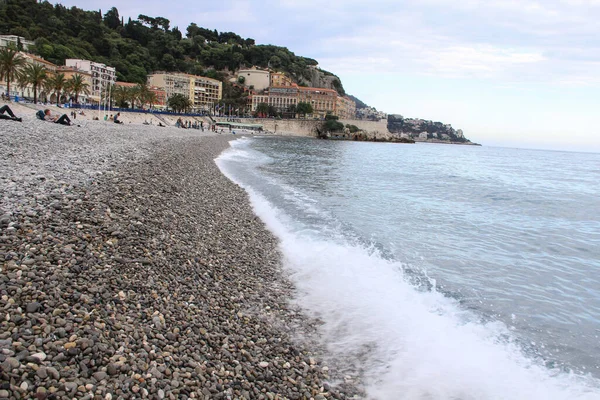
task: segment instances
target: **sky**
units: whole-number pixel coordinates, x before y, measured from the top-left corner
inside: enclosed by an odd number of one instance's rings
[[[484,145],[600,152],[600,41],[600,0],[373,0],[369,2],[354,0],[227,0],[214,1],[180,0],[167,4],[161,0],[60,0],[61,5],[105,11],[116,5],[121,16],[136,18],[140,14],[166,17],[183,32],[192,21],[205,28],[234,32],[245,38],[254,38],[257,44],[272,44],[286,47],[298,55],[316,59],[322,68],[339,75],[347,93],[384,112],[444,122],[464,131],[467,138]]]

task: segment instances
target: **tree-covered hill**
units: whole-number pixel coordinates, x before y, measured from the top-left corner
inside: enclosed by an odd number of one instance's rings
[[[169,19],[139,15],[137,19],[124,21],[114,7],[104,13],[100,10],[88,11],[75,7],[69,8],[44,1],[30,0],[0,0],[0,34],[10,34],[22,36],[29,40],[34,40],[36,45],[33,51],[52,62],[62,65],[67,58],[84,58],[116,67],[118,81],[144,83],[148,73],[159,70],[184,72],[218,78],[224,78],[218,71],[234,71],[240,68],[253,66],[268,67],[286,72],[299,84],[309,85],[325,81],[340,93],[344,93],[341,81],[332,74],[319,69],[314,59],[298,56],[286,48],[272,45],[256,45],[252,38],[243,38],[232,32],[222,32],[201,27],[192,22],[183,33],[178,27],[171,27]],[[316,75],[333,77],[333,79],[324,80],[314,79]]]

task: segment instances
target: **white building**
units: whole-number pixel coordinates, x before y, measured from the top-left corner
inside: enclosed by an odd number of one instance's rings
[[[116,81],[116,71],[114,67],[106,66],[105,64],[93,62],[93,61],[77,59],[67,59],[65,63],[67,67],[72,67],[91,74],[92,76],[92,85],[90,89],[90,98],[96,101],[100,101],[102,92],[110,85],[113,85]]]
[[[265,70],[254,69],[239,70],[238,75],[238,80],[240,77],[244,77],[244,85],[249,87],[253,86],[254,90],[259,91],[266,89],[270,86],[270,72]]]
[[[34,42],[27,40],[23,37],[15,35],[0,35],[0,47],[7,47],[10,45],[14,45],[15,48],[19,48],[19,42],[22,46],[21,50],[28,51],[29,47],[34,45]]]

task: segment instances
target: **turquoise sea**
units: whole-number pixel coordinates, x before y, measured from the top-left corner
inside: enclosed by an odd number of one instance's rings
[[[361,374],[372,399],[600,399],[600,154],[432,144],[413,145],[327,141],[306,138],[252,137],[238,140],[216,160],[223,173],[248,191],[256,212],[279,239],[285,268],[298,289],[295,300],[306,312],[323,320],[320,333],[329,361],[349,375]]]

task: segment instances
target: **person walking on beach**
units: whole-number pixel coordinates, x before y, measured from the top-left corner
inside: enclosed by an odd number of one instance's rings
[[[58,115],[53,116],[48,108],[43,111],[39,110],[36,114],[36,115],[39,119],[52,122],[59,124],[70,126],[71,125],[71,121],[67,115],[65,114],[59,117]]]
[[[5,106],[0,107],[0,119],[7,120],[11,120],[19,122],[22,122],[22,118],[18,118],[13,112],[8,105],[3,105]]]

